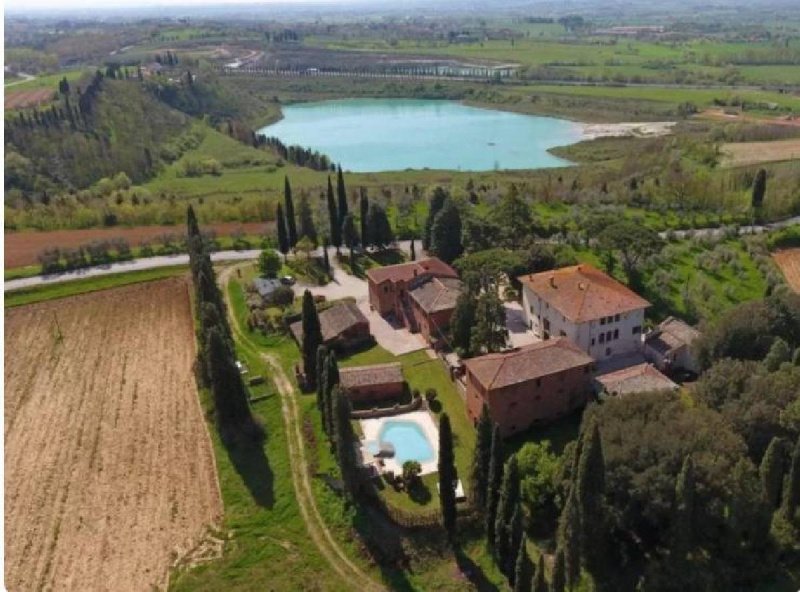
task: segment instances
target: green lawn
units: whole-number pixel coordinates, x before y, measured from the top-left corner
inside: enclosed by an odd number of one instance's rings
[[[17,90],[32,90],[42,88],[51,88],[55,93],[58,89],[58,84],[65,76],[70,83],[79,80],[82,76],[87,75],[93,71],[89,69],[81,69],[79,70],[67,70],[57,73],[38,76],[34,79],[19,83],[9,87],[8,91]]]
[[[6,308],[86,293],[132,284],[156,280],[183,274],[187,272],[188,266],[173,266],[147,270],[114,274],[50,284],[7,292],[5,293],[4,304]]]

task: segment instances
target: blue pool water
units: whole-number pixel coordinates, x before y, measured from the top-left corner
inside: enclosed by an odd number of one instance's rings
[[[296,144],[319,151],[347,170],[355,172],[372,172],[422,168],[479,171],[497,169],[523,169],[567,166],[572,164],[549,153],[549,148],[571,144],[580,141],[583,135],[581,126],[566,120],[470,107],[454,101],[414,99],[345,99],[282,106],[283,119],[258,131],[264,135],[277,137],[286,145]]]
[[[417,423],[411,421],[394,420],[383,423],[379,437],[381,442],[389,442],[395,446],[395,459],[400,465],[408,460],[415,460],[419,462],[426,462],[434,459],[434,451],[422,429]]]

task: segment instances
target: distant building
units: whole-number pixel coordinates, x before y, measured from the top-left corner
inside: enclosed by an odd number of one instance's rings
[[[502,435],[506,437],[526,429],[533,424],[550,421],[568,414],[586,404],[592,392],[593,359],[566,338],[560,337],[522,347],[508,352],[484,355],[464,361],[467,405],[468,413],[474,424],[478,421],[484,404],[488,405],[492,420],[499,425]]]
[[[390,317],[413,333],[421,331],[429,342],[435,343],[442,338],[447,327],[461,287],[457,273],[448,265],[436,257],[407,263],[371,269],[367,272],[370,306],[384,317]]]
[[[647,363],[642,363],[599,375],[595,379],[597,390],[615,396],[623,396],[642,392],[667,390],[674,391],[680,387],[651,364]]]
[[[345,391],[350,399],[355,402],[400,398],[404,394],[405,383],[400,362],[366,366],[339,368],[340,385]]]
[[[601,360],[641,350],[645,308],[649,307],[650,303],[613,278],[587,263],[529,275],[525,275],[518,278],[522,285],[522,302],[524,315],[529,328],[540,339],[547,340],[553,337],[566,337],[583,351],[597,360]]]
[[[348,302],[335,305],[319,313],[321,331],[324,344],[334,349],[341,350],[353,349],[369,342],[373,339],[370,333],[369,324],[367,319],[354,303]],[[297,342],[301,347],[303,342],[302,321],[298,321],[290,325],[290,329]]]
[[[687,370],[696,374],[700,371],[699,364],[692,351],[692,344],[700,336],[700,332],[681,320],[674,317],[668,317],[656,328],[645,336],[644,356],[663,372],[669,372],[673,370]]]

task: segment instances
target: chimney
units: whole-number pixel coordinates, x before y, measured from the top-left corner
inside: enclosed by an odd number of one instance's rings
[[[551,274],[550,279],[550,283],[551,287],[556,288],[555,276]]]

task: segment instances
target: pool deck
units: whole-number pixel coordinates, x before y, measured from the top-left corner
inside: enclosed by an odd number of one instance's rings
[[[367,442],[379,441],[379,435],[385,422],[400,421],[408,421],[416,423],[422,430],[434,452],[434,456],[432,460],[420,463],[423,475],[438,472],[439,435],[437,425],[428,411],[415,411],[410,413],[371,419],[361,420],[361,425],[363,437],[360,443],[360,452],[364,465],[370,465],[375,466],[379,473],[390,471],[397,475],[402,475],[402,466],[393,458],[383,458],[383,466],[379,465],[379,459],[372,455],[367,448]]]

